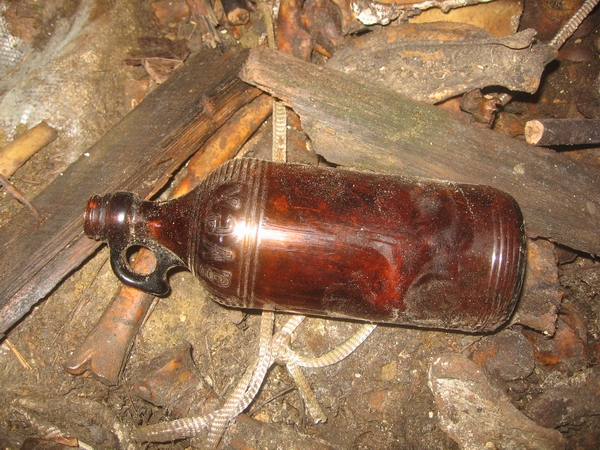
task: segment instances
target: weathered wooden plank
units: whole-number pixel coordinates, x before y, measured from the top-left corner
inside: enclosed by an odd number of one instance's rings
[[[550,150],[534,147],[496,132],[459,121],[443,110],[410,99],[396,92],[357,77],[314,65],[268,49],[252,50],[240,77],[281,99],[299,114],[304,128],[313,142],[316,152],[332,162],[353,167],[391,172],[407,175],[490,185],[510,193],[522,207],[528,231],[531,236],[542,236],[579,250],[593,254],[600,254],[600,240],[597,231],[600,215],[600,170]]]
[[[83,236],[82,215],[87,200],[91,195],[123,190],[135,191],[143,197],[148,197],[164,186],[174,171],[224,122],[241,106],[259,94],[259,90],[244,83],[237,78],[237,73],[247,55],[247,51],[236,51],[221,55],[215,51],[206,51],[194,57],[178,72],[151,94],[88,151],[90,157],[84,156],[73,164],[32,202],[44,218],[39,224],[28,211],[17,215],[0,230],[0,336],[23,316],[38,301],[54,288],[67,274],[78,266],[99,244]]]

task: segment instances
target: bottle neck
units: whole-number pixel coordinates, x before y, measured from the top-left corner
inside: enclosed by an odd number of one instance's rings
[[[189,236],[192,227],[189,220],[193,204],[193,196],[190,195],[166,202],[150,202],[141,200],[137,195],[123,192],[103,196],[94,196],[89,200],[84,218],[84,231],[88,237],[107,242],[111,252],[111,264],[115,272],[123,282],[157,295],[165,295],[170,290],[166,278],[167,271],[174,266],[189,266]],[[150,273],[139,273],[129,265],[128,252],[134,247],[145,248],[152,252],[156,260],[155,269]]]

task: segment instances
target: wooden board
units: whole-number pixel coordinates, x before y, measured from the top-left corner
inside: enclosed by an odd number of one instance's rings
[[[448,113],[430,105],[412,100],[396,92],[358,77],[311,64],[268,49],[252,50],[240,75],[243,80],[255,85],[279,98],[300,115],[303,127],[313,142],[315,151],[333,163],[364,169],[370,169],[414,176],[490,185],[510,193],[519,203],[523,211],[529,235],[545,237],[578,250],[600,255],[600,240],[597,229],[600,222],[600,170],[550,150],[534,147],[496,132],[457,120]]]
[[[223,123],[244,104],[258,95],[260,91],[240,81],[237,74],[248,53],[240,50],[221,55],[215,51],[205,51],[190,59],[185,66],[151,94],[87,152],[89,156],[83,156],[73,164],[32,202],[44,218],[42,222],[37,222],[28,211],[21,212],[0,230],[0,336],[30,310],[33,305],[51,291],[67,274],[78,266],[100,244],[83,236],[82,216],[87,200],[91,195],[123,190],[134,191],[146,199],[163,187],[174,171]]]

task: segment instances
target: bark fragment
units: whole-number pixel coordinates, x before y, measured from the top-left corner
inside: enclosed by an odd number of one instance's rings
[[[376,32],[361,36],[338,50],[328,63],[328,67],[347,73],[354,73],[388,87],[418,100],[434,103],[472,90],[489,86],[503,86],[512,90],[533,93],[537,90],[541,75],[547,63],[555,57],[557,51],[544,44],[532,45],[535,31],[530,29],[504,38],[497,38],[480,29],[469,25],[439,22],[430,24],[406,24],[382,29]]]

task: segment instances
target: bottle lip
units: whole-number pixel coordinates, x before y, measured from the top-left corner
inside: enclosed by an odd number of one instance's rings
[[[90,238],[97,240],[103,239],[106,226],[106,219],[108,212],[108,204],[111,196],[110,194],[105,196],[95,195],[88,200],[84,216],[84,233]]]
[[[96,240],[110,240],[111,236],[119,230],[129,232],[129,228],[134,218],[139,199],[135,194],[127,192],[116,192],[111,194],[102,195],[93,195],[88,201],[84,215],[84,231],[87,236]]]

